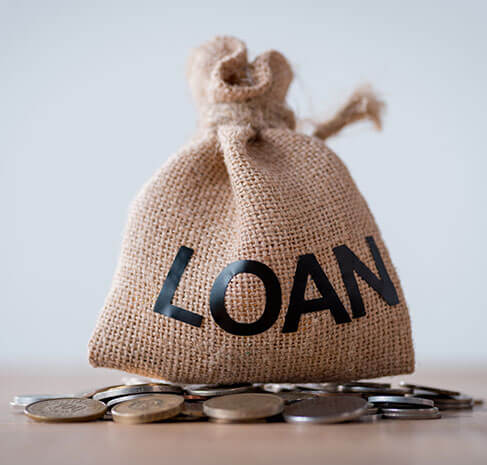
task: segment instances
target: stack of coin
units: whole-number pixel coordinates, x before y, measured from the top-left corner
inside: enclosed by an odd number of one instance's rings
[[[393,396],[384,395],[380,396],[372,396],[367,399],[373,405],[377,407],[384,418],[397,419],[436,419],[441,418],[438,408],[434,406],[434,402],[428,399],[418,398],[411,396]]]
[[[470,409],[474,407],[475,402],[472,397],[456,391],[433,387],[409,384],[402,382],[401,386],[412,388],[414,396],[427,399],[432,400],[439,410],[457,410]]]
[[[11,403],[14,408],[23,408],[26,415],[37,421],[86,421],[102,419],[124,424],[135,424],[161,421],[172,422],[209,420],[216,423],[252,423],[285,421],[291,423],[308,423],[375,422],[383,418],[390,419],[412,420],[441,418],[440,410],[470,409],[482,402],[460,392],[447,389],[402,383],[394,387],[387,383],[363,381],[294,384],[282,383],[224,385],[180,385],[137,378],[130,378],[123,384],[75,394],[55,395],[33,395],[15,396]]]

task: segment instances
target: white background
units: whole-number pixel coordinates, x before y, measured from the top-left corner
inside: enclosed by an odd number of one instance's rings
[[[193,134],[196,119],[185,78],[185,63],[190,49],[217,34],[233,34],[247,42],[251,56],[273,48],[287,55],[297,74],[288,99],[298,117],[320,119],[332,113],[360,83],[371,82],[389,104],[383,133],[376,133],[366,123],[350,128],[329,144],[344,159],[375,214],[400,275],[410,305],[418,363],[487,363],[487,287],[486,154],[487,10],[484,2],[372,1],[307,2],[191,2],[176,8],[166,8],[164,2],[18,1],[0,0],[0,283],[1,322],[0,363],[86,363],[86,345],[111,281],[129,201],[147,178]]]

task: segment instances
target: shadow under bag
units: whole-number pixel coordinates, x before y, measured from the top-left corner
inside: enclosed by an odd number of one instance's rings
[[[295,117],[284,101],[293,73],[284,56],[272,50],[248,63],[245,45],[233,37],[218,37],[194,51],[189,64],[189,81],[201,115],[197,135],[152,176],[132,203],[119,260],[111,288],[89,344],[90,364],[183,383],[302,382],[362,379],[413,372],[414,358],[409,315],[400,282],[373,217],[344,164],[322,141],[354,120],[369,118],[379,124],[380,102],[366,91],[355,95],[333,120],[319,126],[312,137],[295,132]]]

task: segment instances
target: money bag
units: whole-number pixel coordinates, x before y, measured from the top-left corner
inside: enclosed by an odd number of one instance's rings
[[[358,92],[331,120],[317,126],[313,136],[297,132],[294,112],[286,105],[286,95],[294,73],[282,54],[270,50],[249,63],[244,43],[233,37],[218,37],[195,50],[189,59],[188,78],[199,113],[199,125],[192,140],[171,158],[144,185],[132,203],[114,278],[88,347],[91,365],[120,369],[132,373],[184,383],[289,382],[350,380],[408,373],[414,370],[414,355],[409,314],[398,277],[373,216],[342,161],[327,146],[324,140],[355,120],[368,119],[379,125],[382,104],[368,89]]]

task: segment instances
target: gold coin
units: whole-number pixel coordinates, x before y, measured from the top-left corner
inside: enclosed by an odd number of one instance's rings
[[[78,422],[95,420],[104,416],[107,408],[103,402],[85,398],[58,398],[56,399],[44,400],[33,403],[29,405],[25,408],[24,413],[31,418],[37,421],[46,422]]]
[[[125,424],[137,424],[158,421],[174,417],[179,414],[182,410],[184,399],[182,396],[170,394],[153,394],[141,397],[115,405],[111,410],[113,421]]]
[[[242,394],[227,395],[213,398],[204,402],[203,407],[204,413],[210,417],[225,420],[248,420],[259,419],[273,416],[282,412],[284,405],[284,400],[273,394],[250,393]]]

